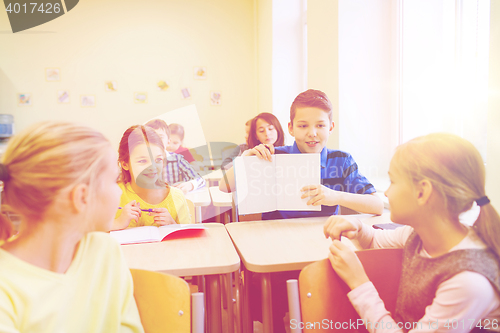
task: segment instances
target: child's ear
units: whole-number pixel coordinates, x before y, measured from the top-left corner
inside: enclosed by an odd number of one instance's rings
[[[293,137],[294,137],[293,128],[293,123],[291,122],[288,123],[288,128],[289,134]]]
[[[427,179],[423,179],[415,186],[417,203],[422,206],[423,205],[424,205],[428,202],[431,197],[433,191],[433,187],[431,182]]]
[[[127,171],[131,170],[130,169],[130,166],[127,164],[129,163],[123,162],[120,163],[121,168]]]
[[[77,213],[81,213],[87,208],[89,200],[89,189],[87,184],[78,184],[71,190],[70,195],[71,205],[75,212]]]
[[[330,135],[333,131],[335,125],[333,121],[332,122],[330,126],[329,133]]]

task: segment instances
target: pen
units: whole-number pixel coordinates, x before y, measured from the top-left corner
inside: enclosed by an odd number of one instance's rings
[[[149,209],[139,209],[142,211],[149,212],[153,212],[153,209],[151,208]],[[118,207],[118,209],[124,209],[122,207]]]

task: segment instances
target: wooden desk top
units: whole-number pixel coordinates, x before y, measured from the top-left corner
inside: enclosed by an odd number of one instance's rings
[[[212,200],[214,206],[219,207],[231,207],[232,205],[232,193],[227,193],[220,191],[219,187],[217,186],[213,186],[209,188],[209,189]]]
[[[201,188],[191,192],[189,192],[185,195],[186,199],[188,199],[192,201],[195,207],[202,206],[208,206],[212,202],[209,190],[207,186],[205,186]]]
[[[300,270],[310,263],[327,258],[332,240],[324,238],[323,226],[328,217],[309,218],[232,223],[225,225],[245,266],[251,271],[261,273],[295,270]],[[377,223],[385,223],[390,222],[390,215],[374,216],[361,214],[356,216],[362,218],[364,223],[371,225]]]
[[[169,240],[162,242],[138,244],[121,245],[122,252],[130,268],[140,269],[163,272],[179,276],[190,276],[220,274],[232,273],[240,268],[240,259],[223,224],[215,223],[206,223],[202,225],[207,227],[203,236],[183,239]]]
[[[223,173],[221,169],[217,169],[219,170],[215,170],[203,176],[203,177],[205,180],[209,180],[220,181],[223,177]]]

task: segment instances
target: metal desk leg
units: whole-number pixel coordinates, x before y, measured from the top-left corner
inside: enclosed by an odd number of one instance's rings
[[[272,301],[271,282],[270,273],[262,273],[261,276],[262,300],[262,308],[263,330],[264,333],[273,333],[273,322],[272,305]]]
[[[236,332],[238,333],[242,333],[242,296],[241,273],[242,272],[239,271],[235,272],[235,295],[234,297],[236,302],[235,303],[235,312]]]
[[[195,222],[198,223],[202,223],[202,213],[201,208],[203,207],[199,206],[195,206]]]
[[[232,277],[232,273],[228,273],[227,275],[226,273],[226,295],[227,303],[228,325],[228,333],[234,333],[235,319],[234,313],[233,292],[233,287],[232,289],[233,282]]]
[[[251,281],[250,274],[251,274],[248,270],[244,269],[242,273],[243,273],[242,278],[243,293],[242,308],[242,317],[243,333],[253,333],[253,324],[250,312],[249,293],[250,285]]]
[[[221,211],[221,207],[217,206],[215,206],[216,214],[216,222],[218,223],[222,223]]]
[[[198,291],[200,292],[204,292],[205,288],[205,277],[202,275],[198,276],[195,276],[196,285],[198,286]]]
[[[224,211],[223,216],[223,223],[226,224],[231,222],[231,216],[230,207],[229,209],[226,207],[227,210]]]
[[[208,323],[208,333],[218,333],[222,332],[221,303],[219,277],[218,275],[207,275],[205,279],[206,279],[207,291],[207,301]]]

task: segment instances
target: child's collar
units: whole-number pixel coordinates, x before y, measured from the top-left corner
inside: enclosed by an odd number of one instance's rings
[[[320,153],[320,163],[322,168],[326,168],[326,166],[328,151],[326,147],[327,146],[325,146]],[[295,141],[294,142],[291,151],[292,154],[302,154],[302,153],[299,149]]]

